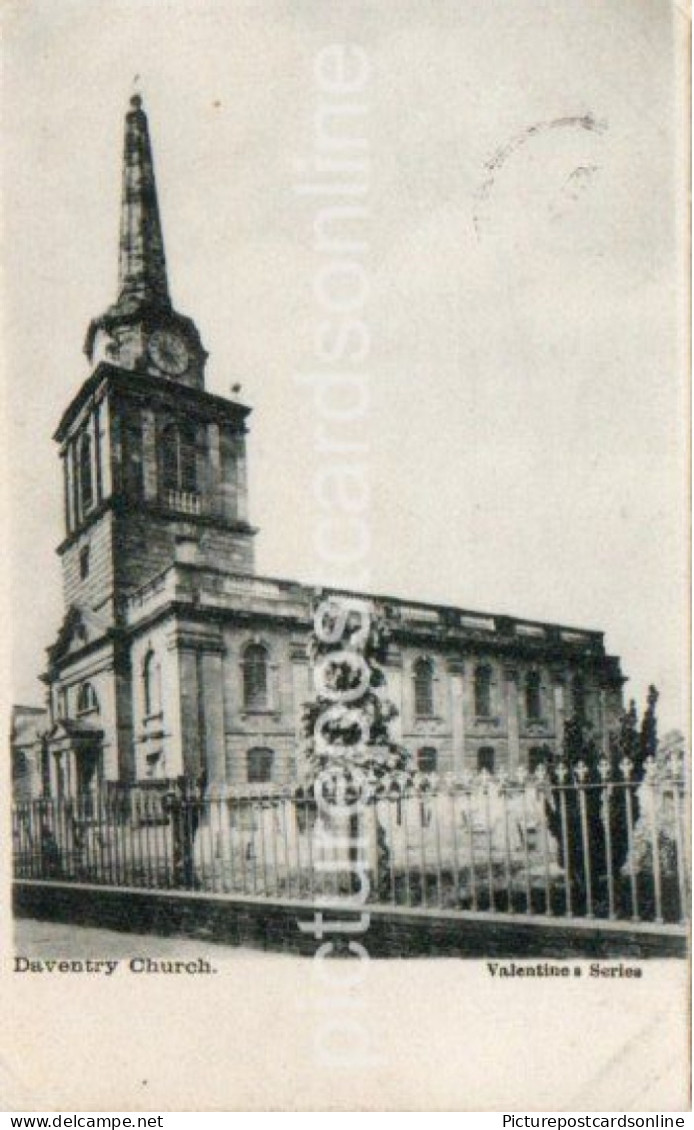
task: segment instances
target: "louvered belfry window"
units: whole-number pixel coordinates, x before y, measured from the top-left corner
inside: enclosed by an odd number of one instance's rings
[[[93,502],[93,484],[91,450],[91,437],[86,434],[82,437],[79,449],[79,476],[81,512],[83,517],[91,509]]]
[[[195,492],[197,488],[196,457],[194,429],[190,425],[172,423],[167,425],[162,434],[161,461],[163,486],[165,490],[188,492]]]

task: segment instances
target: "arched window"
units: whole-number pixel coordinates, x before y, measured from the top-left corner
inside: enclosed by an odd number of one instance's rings
[[[478,771],[485,771],[493,775],[495,767],[495,752],[493,747],[489,746],[483,746],[478,749],[477,758],[477,767]]]
[[[80,714],[98,710],[98,701],[95,692],[91,683],[85,682],[79,686],[77,697],[77,712]]]
[[[122,428],[123,466],[122,472],[123,480],[123,488],[129,496],[141,497],[143,493],[143,457],[142,424],[139,417],[124,418]]]
[[[193,427],[185,424],[170,423],[163,429],[161,444],[161,463],[162,485],[165,490],[170,491],[193,492],[197,491],[197,482],[195,436]]]
[[[266,710],[268,706],[268,655],[267,650],[262,644],[249,644],[245,650],[243,658],[243,697],[244,705],[247,710]]]
[[[527,674],[525,689],[526,717],[530,721],[536,721],[540,719],[542,714],[540,674],[536,671],[532,671]]]
[[[434,713],[433,702],[433,677],[434,673],[432,660],[421,658],[414,663],[414,695],[415,717],[431,717]]]
[[[247,754],[247,779],[249,783],[266,783],[272,781],[272,771],[274,758],[274,754],[273,750],[263,747],[256,747],[249,750]]]
[[[419,770],[424,773],[433,773],[437,771],[437,750],[433,747],[422,747],[417,752],[417,766]]]
[[[579,673],[573,678],[572,689],[572,697],[573,715],[578,721],[583,722],[586,720],[586,689],[583,677]]]
[[[161,713],[161,679],[160,666],[154,651],[150,648],[144,659],[142,669],[144,716],[147,717]]]
[[[487,665],[481,665],[476,668],[474,678],[475,713],[477,717],[483,718],[487,718],[491,716],[491,687],[492,673],[491,668]]]
[[[91,449],[91,437],[85,433],[81,439],[79,449],[79,493],[82,517],[90,510],[93,504],[93,483]]]

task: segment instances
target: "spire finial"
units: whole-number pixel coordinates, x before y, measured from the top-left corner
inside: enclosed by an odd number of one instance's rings
[[[142,109],[141,82],[141,78],[139,73],[137,73],[133,76],[132,85],[132,93],[130,99],[130,104],[133,109]]]

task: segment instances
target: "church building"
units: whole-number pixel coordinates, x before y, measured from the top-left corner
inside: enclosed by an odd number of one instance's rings
[[[194,322],[174,309],[170,296],[147,119],[139,96],[134,96],[126,118],[117,300],[89,326],[84,347],[91,371],[63,413],[54,437],[59,447],[64,487],[64,536],[57,550],[62,562],[65,617],[47,662],[48,722],[38,778],[52,794],[77,794],[106,782],[163,781],[183,775],[205,779],[214,790],[249,782],[289,782],[296,776],[301,707],[312,695],[307,642],[317,589],[291,581],[255,575],[253,528],[247,508],[247,443],[250,408],[205,390],[206,352]],[[606,654],[602,633],[378,595],[369,598],[391,628],[386,691],[399,710],[397,735],[421,769],[439,771],[532,769],[560,744],[564,719],[574,711],[586,716],[603,748],[621,710],[623,681],[618,658]]]

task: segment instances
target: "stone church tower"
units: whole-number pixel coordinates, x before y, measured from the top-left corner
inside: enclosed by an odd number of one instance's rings
[[[49,650],[48,682],[55,725],[49,739],[58,786],[78,790],[102,775],[127,779],[133,775],[132,677],[126,608],[128,598],[179,560],[194,560],[200,567],[223,565],[237,573],[254,572],[253,529],[248,523],[245,442],[248,407],[204,391],[207,354],[193,320],[176,311],[171,301],[147,119],[138,95],[126,114],[117,301],[90,324],[84,348],[92,371],[67,408],[55,433],[63,466],[65,535],[60,547],[66,615],[56,643]]]
[[[174,309],[170,296],[147,120],[137,96],[126,117],[118,297],[89,327],[85,348],[92,371],[65,412],[56,433],[63,465],[65,536],[58,550],[63,564],[65,619],[48,656],[50,727],[43,744],[42,787],[46,792],[78,794],[108,783],[148,782],[157,787],[178,776],[205,780],[217,795],[244,785],[295,780],[302,707],[313,695],[307,649],[313,606],[324,592],[292,581],[254,575],[254,530],[248,523],[245,441],[249,408],[205,391],[205,351],[194,323]],[[621,711],[623,678],[618,658],[606,653],[602,632],[378,595],[335,593],[367,602],[387,624],[390,642],[385,673],[389,695],[397,709],[398,736],[419,768],[447,772],[534,769],[562,745],[565,719],[578,715],[591,727],[598,747],[605,750]]]

